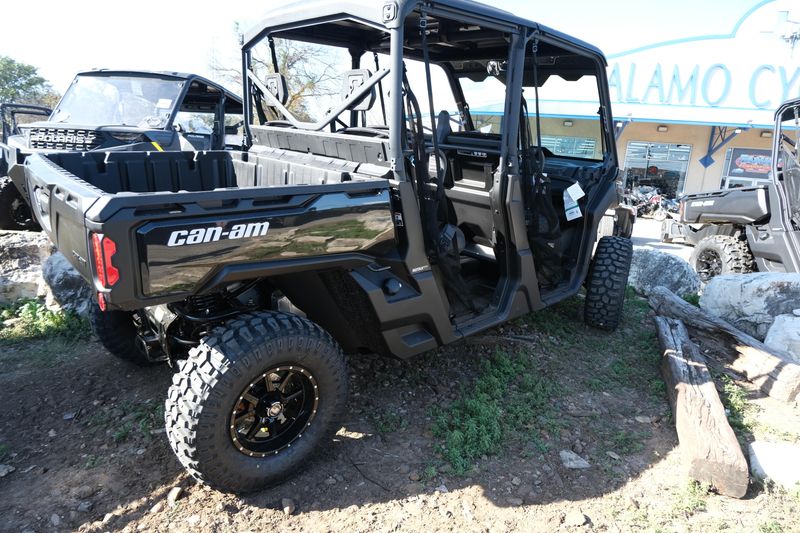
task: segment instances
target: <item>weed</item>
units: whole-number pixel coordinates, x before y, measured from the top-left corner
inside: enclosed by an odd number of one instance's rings
[[[0,329],[0,346],[9,346],[35,339],[47,337],[49,339],[58,338],[69,343],[74,343],[88,337],[90,332],[88,321],[73,313],[65,312],[55,312],[47,309],[41,301],[33,299],[21,300],[14,305],[3,309],[0,316],[3,320],[16,319],[10,326]]]
[[[433,479],[439,473],[437,468],[433,463],[428,463],[423,471],[421,478],[425,483]]]
[[[88,456],[84,466],[85,469],[90,469],[94,468],[99,465],[101,461],[100,458],[92,454],[88,455]]]
[[[114,441],[119,443],[125,440],[129,437],[131,432],[133,428],[133,424],[129,421],[123,423],[112,435]]]
[[[734,430],[738,433],[752,433],[753,429],[753,423],[749,416],[751,409],[746,397],[746,392],[740,387],[727,375],[722,375],[720,378],[723,384],[723,390],[721,395],[721,399],[725,407],[729,422]]]
[[[699,483],[691,479],[683,490],[677,496],[673,509],[673,515],[676,516],[682,515],[688,517],[698,512],[705,510],[710,485],[705,483]]]
[[[644,449],[644,445],[643,441],[652,435],[647,431],[635,432],[625,430],[621,430],[612,435],[610,441],[613,451],[620,454],[629,455],[640,452]]]
[[[408,427],[408,421],[405,417],[393,412],[386,412],[373,415],[372,420],[376,430],[380,434],[386,434],[405,429]]]
[[[493,455],[502,449],[503,443],[510,434],[519,432],[536,442],[536,414],[545,411],[556,387],[548,378],[532,372],[530,357],[520,354],[513,356],[499,350],[492,357],[482,361],[481,374],[461,398],[435,417],[434,434],[444,441],[439,450],[452,467],[454,473],[461,475],[470,470],[476,458],[485,455]]]
[[[4,460],[10,453],[10,449],[8,445],[4,443],[0,443],[0,461]]]
[[[784,530],[780,523],[773,519],[767,522],[761,524],[758,529],[759,533],[783,533]]]
[[[699,307],[699,304],[700,298],[699,294],[693,293],[695,294],[687,294],[683,296],[683,299],[687,302],[694,306]]]

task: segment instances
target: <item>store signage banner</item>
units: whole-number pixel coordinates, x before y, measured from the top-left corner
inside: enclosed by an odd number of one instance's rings
[[[724,176],[734,178],[759,178],[764,179],[769,177],[771,166],[771,150],[765,150],[742,148],[732,148],[731,155],[724,172]]]

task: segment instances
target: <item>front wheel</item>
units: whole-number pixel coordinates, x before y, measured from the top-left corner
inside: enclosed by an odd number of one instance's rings
[[[586,282],[586,294],[584,312],[584,320],[588,325],[601,329],[612,331],[616,329],[621,321],[626,287],[632,258],[632,244],[630,239],[619,237],[605,237],[599,240]]]
[[[346,407],[347,389],[347,367],[340,347],[329,334],[307,319],[281,312],[247,313],[224,327],[216,328],[192,350],[175,375],[166,400],[165,419],[170,445],[182,464],[198,480],[222,491],[248,492],[260,489],[293,476],[307,464],[310,456],[329,438]]]
[[[28,205],[24,200],[11,179],[7,177],[0,177],[0,229],[11,230],[21,230],[40,231],[41,229],[33,218],[31,211]]]

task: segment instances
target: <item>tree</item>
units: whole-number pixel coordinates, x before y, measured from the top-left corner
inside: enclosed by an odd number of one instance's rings
[[[276,52],[279,72],[285,76],[287,80],[289,94],[286,108],[300,120],[310,120],[309,100],[339,95],[341,83],[336,67],[337,59],[330,56],[331,52],[324,46],[275,38]],[[253,71],[257,76],[274,72],[268,43],[264,40],[252,50],[252,60]],[[210,67],[214,76],[221,84],[242,86],[241,69],[223,66],[218,61],[212,60]],[[235,31],[239,29],[237,24]]]
[[[30,65],[16,61],[8,56],[0,56],[0,103],[16,102],[48,105],[53,106],[59,97],[53,90],[47,80],[38,74],[38,69]]]

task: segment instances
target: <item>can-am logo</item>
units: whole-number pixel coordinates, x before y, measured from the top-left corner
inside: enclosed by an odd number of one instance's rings
[[[171,233],[167,242],[167,246],[171,247],[214,242],[224,239],[231,240],[245,238],[266,236],[269,226],[269,221],[235,224],[227,231],[219,226],[206,227],[187,230],[178,230]]]

